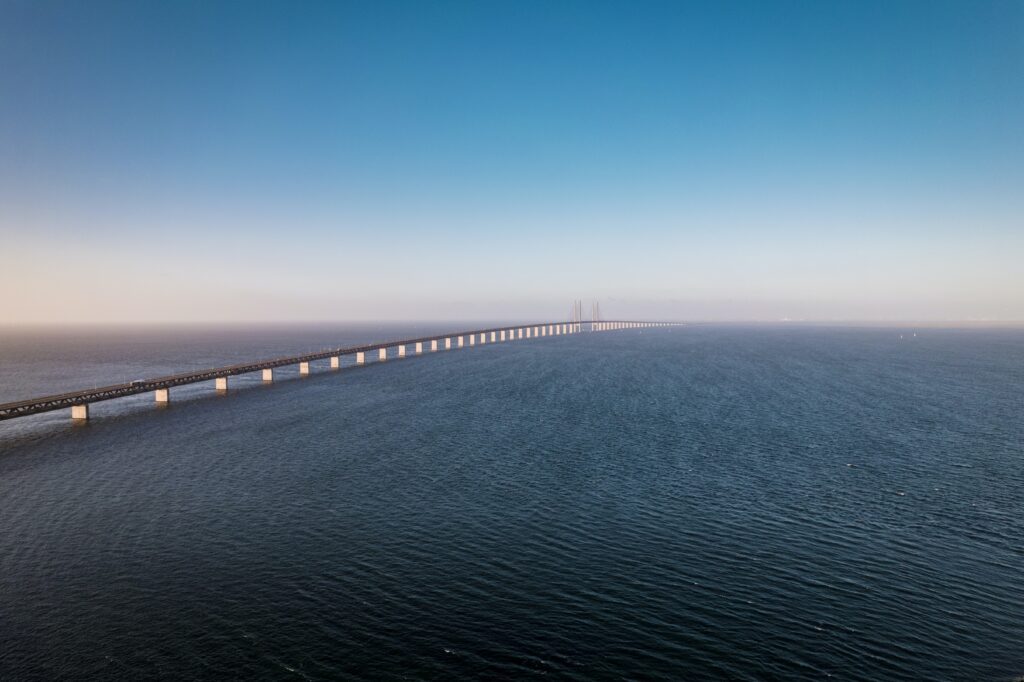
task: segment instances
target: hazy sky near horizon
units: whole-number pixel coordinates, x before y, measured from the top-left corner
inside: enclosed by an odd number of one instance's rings
[[[1024,320],[1024,2],[540,2],[50,2],[5,0],[0,9],[0,322],[551,318],[565,315],[573,298],[600,299],[605,316],[687,319]]]

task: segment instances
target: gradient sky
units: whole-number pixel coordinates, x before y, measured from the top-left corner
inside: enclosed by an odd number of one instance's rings
[[[500,2],[47,2],[3,0],[0,11],[0,322],[559,318],[574,298],[600,299],[605,316],[719,320],[1024,320],[1024,2],[564,2],[559,0]]]

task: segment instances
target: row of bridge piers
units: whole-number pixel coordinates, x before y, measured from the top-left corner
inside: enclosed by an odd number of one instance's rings
[[[389,344],[376,348],[378,362],[390,359],[389,349],[394,348],[396,357],[400,359],[408,357],[410,351],[416,355],[424,354],[427,345],[430,352],[517,340],[574,334],[584,331],[596,332],[649,327],[672,326],[672,323],[649,322],[578,322],[529,326],[454,335],[410,343]],[[89,403],[71,406],[72,419],[79,422],[89,420]],[[155,402],[164,406],[170,402],[170,388],[161,388],[154,391]],[[228,376],[214,378],[215,388],[218,392],[226,392],[228,388]],[[367,353],[372,355],[372,351],[354,351],[355,366],[366,364]],[[311,361],[298,361],[299,376],[308,376],[311,372]],[[263,383],[274,382],[274,367],[260,370]],[[330,370],[341,370],[341,354],[328,357]]]

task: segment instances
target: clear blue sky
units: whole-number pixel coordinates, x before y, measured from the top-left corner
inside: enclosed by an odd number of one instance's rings
[[[34,2],[5,0],[0,15],[0,288],[20,294],[0,304],[0,322],[558,317],[574,298],[599,298],[607,315],[710,319],[1024,320],[1024,2],[559,2]]]

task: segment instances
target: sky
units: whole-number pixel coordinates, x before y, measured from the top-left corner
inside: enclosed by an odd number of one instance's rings
[[[1024,321],[1024,1],[660,2],[544,1],[415,2],[102,2],[3,0],[0,4],[0,286],[0,323],[562,319],[573,299],[599,300],[605,318],[695,320]]]

